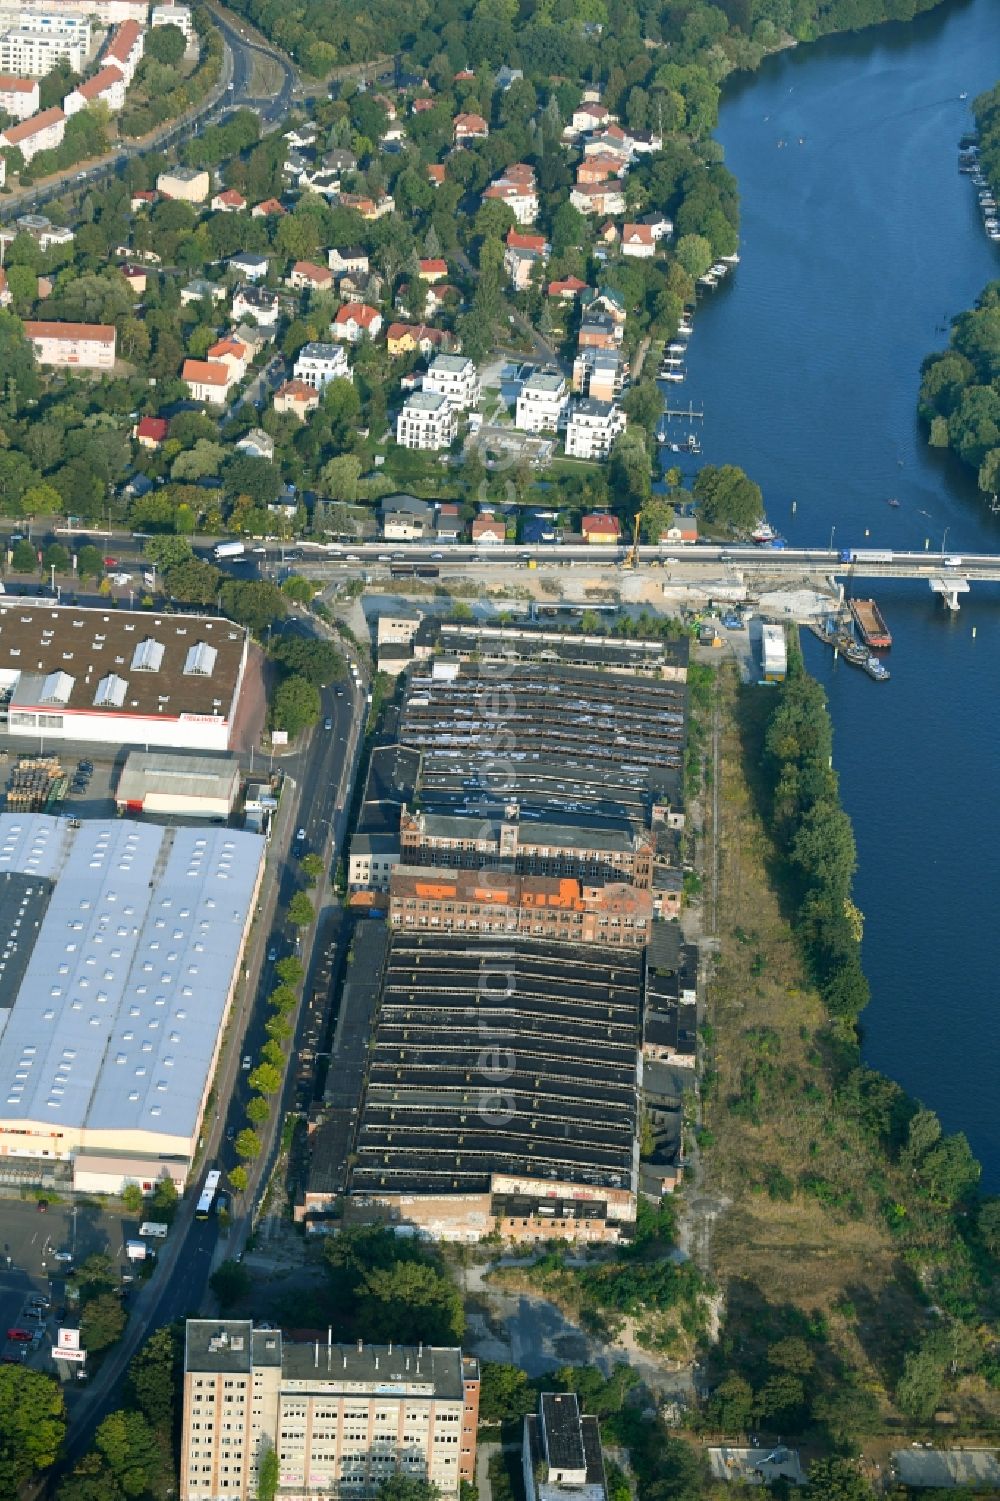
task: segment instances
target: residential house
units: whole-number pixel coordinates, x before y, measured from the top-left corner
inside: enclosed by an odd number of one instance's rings
[[[274,338],[274,331],[259,327],[255,324],[244,322],[238,324],[233,331],[233,336],[250,349],[252,357],[260,353]]]
[[[529,286],[533,277],[551,253],[551,246],[542,235],[523,233],[511,228],[506,238],[504,257],[505,268],[515,290],[524,290]]]
[[[368,252],[358,247],[348,247],[343,249],[335,248],[328,251],[328,264],[331,271],[338,277],[348,272],[368,273],[370,266]]]
[[[143,55],[144,45],[144,32],[142,27],[135,19],[127,19],[116,27],[102,58],[103,64],[116,66],[123,75],[126,86],[130,85]]]
[[[218,341],[207,350],[206,359],[224,364],[231,370],[234,381],[240,381],[245,377],[251,358],[251,350],[239,340],[229,334]]]
[[[262,428],[253,428],[235,444],[236,450],[252,457],[273,461],[274,455],[274,440]]]
[[[626,430],[627,422],[624,411],[614,403],[597,400],[591,397],[574,398],[566,428],[565,450],[567,456],[585,460],[603,460],[608,457],[615,439]]]
[[[232,303],[232,313],[234,320],[251,317],[262,328],[274,330],[277,326],[280,309],[278,295],[265,288],[251,285],[241,285],[235,292]]]
[[[328,268],[320,266],[308,261],[296,261],[286,281],[286,285],[296,290],[323,291],[333,290],[333,274]]]
[[[587,283],[571,275],[561,279],[552,281],[548,284],[547,295],[567,304],[572,304],[587,287]]]
[[[523,80],[524,75],[522,70],[518,68],[512,68],[503,64],[498,70],[494,79],[495,88],[504,92],[509,90],[514,82]]]
[[[289,413],[298,417],[300,421],[304,421],[308,413],[317,409],[320,402],[320,394],[318,390],[301,380],[294,379],[283,383],[275,394],[273,405],[275,411],[281,414]]]
[[[589,289],[581,295],[581,306],[585,314],[606,314],[616,325],[625,326],[627,311],[624,300],[618,292],[603,286],[596,289]]]
[[[429,285],[433,285],[442,281],[446,278],[448,273],[447,262],[442,258],[426,258],[419,260],[419,279]]]
[[[429,503],[417,497],[404,493],[384,497],[379,504],[380,521],[383,538],[388,541],[408,541],[421,540],[429,536],[433,522],[433,508]]]
[[[574,134],[588,134],[602,129],[614,118],[603,104],[596,102],[585,102],[578,106],[572,115],[570,125]]]
[[[515,415],[515,428],[529,432],[556,432],[563,424],[569,401],[565,377],[558,371],[535,370],[525,381],[517,397]]]
[[[415,115],[428,112],[434,108],[437,102],[434,98],[420,97],[412,101],[411,108],[411,113]]]
[[[191,13],[189,6],[167,2],[153,7],[150,17],[150,25],[154,28],[164,25],[173,25],[181,31],[189,47],[193,43],[195,35]]]
[[[446,176],[446,170],[444,165],[439,164],[429,164],[427,168],[427,176],[433,187],[439,187],[444,183]]]
[[[16,121],[25,120],[39,111],[39,85],[37,80],[3,73],[0,77],[0,109]]]
[[[320,168],[311,168],[300,175],[298,186],[303,190],[308,189],[331,200],[339,199],[341,184],[340,174],[331,170]]]
[[[226,363],[188,358],[184,362],[181,374],[182,381],[186,383],[193,399],[211,405],[225,405],[230,391],[237,382],[229,366]]]
[[[660,541],[685,545],[693,545],[697,543],[699,534],[697,518],[693,516],[685,516],[675,509],[672,523],[661,534]]]
[[[227,213],[245,211],[248,202],[243,195],[233,188],[228,188],[216,194],[211,200],[210,207],[213,211]]]
[[[671,236],[674,228],[673,222],[665,213],[654,211],[640,216],[639,223],[650,228],[654,241],[658,242]]]
[[[456,542],[460,540],[464,529],[459,504],[452,502],[442,502],[437,505],[436,524],[437,540],[444,542]]]
[[[16,147],[20,150],[26,162],[30,162],[39,152],[56,148],[62,143],[66,124],[66,114],[61,108],[54,106],[24,119],[0,132],[0,146]]]
[[[577,338],[578,350],[589,348],[612,350],[617,349],[623,341],[624,328],[605,313],[588,313],[583,316]]]
[[[168,422],[165,418],[148,416],[142,418],[133,428],[133,435],[138,445],[154,452],[159,449],[168,436],[169,426]]]
[[[116,354],[116,329],[111,325],[64,322],[25,321],[23,325],[24,336],[32,346],[35,358],[41,366],[102,370],[110,370],[114,366]]]
[[[408,448],[426,450],[439,450],[449,447],[456,435],[456,416],[446,397],[437,393],[426,393],[422,391],[409,396],[397,418],[396,442]]]
[[[143,267],[127,263],[119,267],[133,295],[140,296],[145,293],[148,282],[148,271]]]
[[[80,84],[63,98],[63,112],[69,117],[95,104],[102,103],[113,113],[119,112],[125,107],[126,81],[120,69],[115,64],[108,64]]]
[[[162,196],[194,203],[203,203],[208,199],[211,185],[208,170],[178,166],[162,172],[158,175],[156,183],[157,190]]]
[[[342,146],[329,149],[322,157],[323,164],[327,169],[341,173],[347,173],[355,171],[358,165],[356,154],[348,148]]]
[[[351,374],[343,344],[328,342],[309,342],[300,349],[293,371],[293,379],[321,391],[330,381],[337,379],[351,379]]]
[[[648,155],[663,150],[663,137],[659,132],[629,128],[627,133],[633,152],[637,155]]]
[[[377,201],[369,196],[352,193],[341,193],[339,200],[341,206],[354,209],[367,221],[375,221],[392,213],[395,209],[395,201],[391,194],[384,194]]]
[[[306,123],[300,126],[294,127],[284,133],[283,139],[287,142],[291,148],[302,149],[313,147],[318,143],[318,127],[311,123]]]
[[[617,545],[621,535],[621,524],[616,516],[600,513],[592,513],[583,517],[581,521],[581,533],[584,541],[590,545]]]
[[[275,198],[271,197],[255,205],[251,211],[251,216],[255,218],[276,217],[283,216],[286,212],[280,201]]]
[[[130,210],[133,214],[152,207],[156,202],[159,196],[154,190],[134,190],[130,198]]]
[[[180,296],[181,306],[187,306],[207,298],[214,303],[225,301],[227,295],[226,289],[203,278],[194,278],[181,289]]]
[[[580,1414],[578,1396],[573,1392],[540,1394],[537,1415],[529,1414],[524,1418],[522,1438],[521,1468],[525,1501],[608,1501],[609,1492],[598,1417]]]
[[[459,113],[453,119],[453,133],[455,144],[461,146],[472,140],[483,139],[489,136],[489,129],[488,124],[482,116],[474,113]]]
[[[338,310],[330,327],[331,336],[335,339],[341,339],[356,345],[364,338],[376,338],[381,330],[383,321],[380,312],[369,305],[358,302],[350,302],[342,305]]]
[[[384,289],[384,281],[380,273],[373,271],[368,272],[347,272],[336,282],[336,290],[346,302],[368,302],[374,304],[382,300]]]
[[[387,328],[387,347],[390,357],[400,357],[419,352],[425,358],[446,347],[449,341],[445,332],[422,323],[414,324],[399,322],[393,322]]]
[[[649,259],[656,257],[657,247],[651,226],[640,223],[627,223],[622,226],[621,239],[621,252],[623,256],[634,258]]]
[[[624,193],[619,185],[606,182],[578,184],[571,189],[570,198],[572,205],[585,215],[624,215],[626,205]]]
[[[584,157],[577,167],[576,178],[577,185],[590,185],[603,183],[609,179],[622,177],[627,169],[627,164],[620,156],[610,153],[598,152]]]
[[[507,203],[519,224],[528,226],[536,221],[539,207],[534,169],[529,164],[519,163],[508,168],[489,184],[483,195],[484,200],[497,200]]]
[[[423,379],[422,388],[425,393],[439,394],[445,397],[454,412],[466,411],[478,404],[482,392],[477,368],[473,361],[466,356],[441,354],[434,359]]]
[[[631,162],[633,153],[631,142],[627,134],[617,123],[613,123],[603,131],[590,137],[584,144],[584,155],[593,155],[606,153],[616,155],[627,164]]]
[[[506,539],[506,526],[504,521],[489,513],[483,513],[474,518],[471,527],[471,538],[473,543],[477,545],[492,545],[503,544]]]
[[[599,246],[612,246],[616,244],[619,238],[619,231],[617,225],[611,220],[607,220],[600,228],[596,237]]]

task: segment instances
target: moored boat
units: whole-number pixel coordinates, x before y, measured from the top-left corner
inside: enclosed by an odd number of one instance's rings
[[[887,649],[892,646],[892,637],[877,605],[873,599],[858,599],[849,601],[849,608],[862,639],[868,648]]]

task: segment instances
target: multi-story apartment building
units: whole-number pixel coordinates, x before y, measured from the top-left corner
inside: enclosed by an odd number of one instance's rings
[[[35,30],[23,24],[0,35],[0,68],[3,72],[32,77],[42,77],[64,61],[73,72],[81,72],[85,66],[89,44],[89,26],[81,29],[56,28]],[[25,12],[22,22],[29,17]]]
[[[256,1494],[260,1462],[269,1449],[277,1451],[279,1493],[284,1497],[374,1497],[381,1482],[396,1473],[431,1482],[445,1498],[456,1497],[462,1481],[473,1481],[479,1401],[479,1364],[455,1348],[290,1342],[277,1330],[254,1329],[250,1320],[189,1320],[185,1329],[180,1501],[247,1501]]]
[[[627,421],[624,411],[614,403],[587,397],[574,400],[566,428],[565,446],[567,456],[587,460],[603,460],[608,457],[615,440],[626,429]]]
[[[456,436],[456,420],[455,413],[447,398],[442,394],[422,391],[410,396],[397,417],[396,441],[402,446],[414,449],[438,450],[447,448]]]
[[[37,81],[4,73],[0,78],[0,110],[17,120],[24,120],[37,112],[39,107],[39,87]]]
[[[652,894],[621,881],[592,886],[572,877],[520,875],[514,872],[398,866],[390,874],[389,920],[394,928],[443,932],[521,934],[567,942],[598,943],[610,946],[640,947],[647,944],[653,915]]]
[[[210,176],[207,170],[180,166],[165,170],[158,175],[156,182],[157,191],[164,197],[179,199],[193,203],[203,203],[208,199],[211,186]]]
[[[131,83],[144,51],[144,30],[134,19],[127,19],[117,26],[103,56],[103,62],[117,67],[123,75],[127,85]]]
[[[103,102],[115,114],[124,108],[127,81],[117,65],[110,64],[102,67],[88,79],[82,82],[72,91],[64,97],[63,106],[66,115],[70,116],[96,103]]]
[[[182,4],[165,3],[153,7],[150,18],[150,23],[153,28],[164,25],[174,25],[181,31],[190,45],[194,37],[192,18],[190,8]]]
[[[516,401],[515,427],[527,432],[557,431],[563,422],[568,404],[567,384],[564,376],[556,371],[541,371],[535,370],[522,385]]]
[[[443,395],[453,411],[460,412],[476,406],[480,397],[481,389],[478,371],[473,361],[466,356],[441,354],[434,359],[423,379],[422,389],[426,393]]]
[[[351,373],[344,347],[340,343],[326,342],[309,342],[302,347],[295,362],[292,376],[319,391],[334,379],[351,379]]]
[[[32,345],[35,357],[40,365],[102,370],[112,369],[115,361],[116,345],[116,331],[113,325],[26,321],[23,326],[25,336]]]

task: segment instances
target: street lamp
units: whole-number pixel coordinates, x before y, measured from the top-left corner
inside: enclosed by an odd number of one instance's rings
[[[943,534],[941,548],[942,556],[945,552],[947,538],[950,527],[945,527]]]
[[[834,539],[836,529],[836,525],[832,525],[830,533],[829,549],[831,552],[833,551]]]

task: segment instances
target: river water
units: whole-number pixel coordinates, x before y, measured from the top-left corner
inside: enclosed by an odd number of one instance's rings
[[[703,461],[739,463],[763,486],[768,516],[794,544],[877,546],[1000,550],[1000,519],[984,509],[973,482],[953,460],[929,451],[914,417],[921,359],[947,340],[943,326],[1000,273],[1000,254],[982,230],[973,187],[957,170],[957,142],[972,120],[960,92],[973,96],[1000,78],[1000,6],[996,0],[958,0],[916,22],[828,40],[783,54],[727,90],[718,133],[740,186],[743,220],[740,266],[698,310],[686,384],[669,388],[675,405],[704,405]],[[865,1058],[939,1112],[947,1130],[964,1130],[984,1167],[984,1186],[1000,1190],[1000,982],[997,961],[1000,890],[1000,700],[1000,590],[978,584],[952,617],[923,584],[878,582],[877,595],[894,637],[891,683],[879,685],[831,657],[812,637],[805,642],[807,663],[829,692],[844,805],[853,819],[860,858],[855,895],[866,916],[864,961],[874,997],[863,1018]]]

